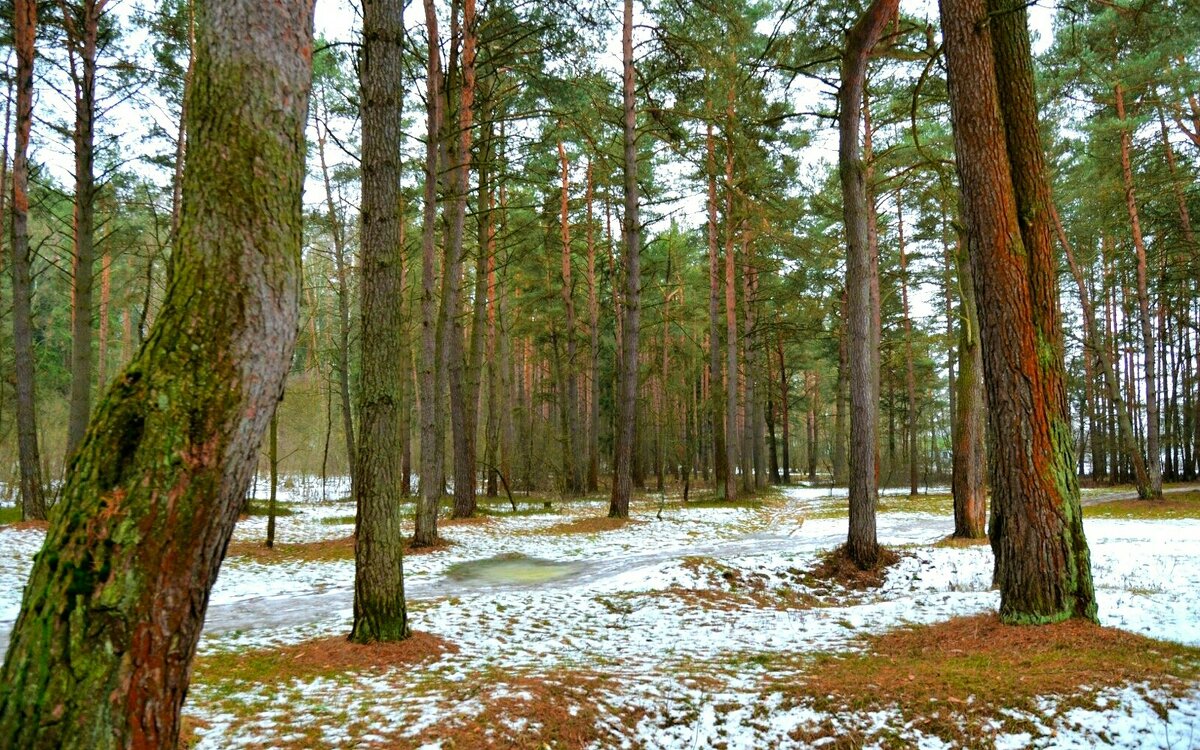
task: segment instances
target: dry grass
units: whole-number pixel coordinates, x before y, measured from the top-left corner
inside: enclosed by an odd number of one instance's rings
[[[455,519],[456,518],[439,519],[438,523],[439,527],[447,528],[458,527],[486,526],[493,523],[493,517],[484,515],[477,515],[472,517]]]
[[[981,737],[996,733],[993,720],[1013,721],[1000,711],[1007,709],[1040,713],[1034,700],[1041,696],[1062,696],[1060,711],[1073,706],[1092,705],[1097,690],[1143,683],[1175,693],[1193,685],[1200,674],[1200,651],[1077,620],[1043,626],[1004,626],[994,613],[956,619],[934,625],[902,629],[866,639],[864,652],[825,655],[810,663],[799,683],[781,682],[779,687],[798,701],[811,701],[816,709],[835,714],[860,712],[896,707],[915,728],[961,746],[976,746]]]
[[[942,548],[968,548],[989,545],[989,540],[987,536],[976,538],[969,538],[957,537],[950,535],[938,541],[932,546]]]
[[[336,539],[302,543],[276,544],[270,549],[260,542],[242,541],[231,541],[225,558],[242,557],[263,563],[274,563],[300,561],[309,562],[325,562],[354,559],[354,539],[352,535]]]
[[[846,546],[842,545],[822,555],[817,565],[808,572],[807,578],[812,582],[832,583],[854,591],[861,591],[881,587],[886,579],[887,569],[900,560],[900,554],[886,547],[880,547],[879,557],[874,567],[866,570],[861,569],[850,559]]]
[[[259,684],[274,684],[344,673],[381,673],[397,667],[409,667],[438,659],[444,654],[458,652],[457,646],[437,636],[415,631],[411,637],[403,641],[386,643],[356,644],[341,636],[327,637],[276,648],[255,649],[235,654],[217,654],[198,657],[194,663],[195,681],[209,683],[237,681]]]
[[[209,722],[194,716],[183,714],[180,719],[180,729],[177,747],[181,750],[194,747],[198,744],[201,738],[198,730],[206,729],[210,726]]]
[[[617,530],[633,525],[644,523],[640,520],[603,517],[585,517],[574,520],[558,523],[536,531],[535,533],[546,535],[591,534]]]
[[[607,722],[603,720],[606,707],[596,698],[609,684],[608,678],[585,672],[558,669],[553,675],[519,676],[506,675],[495,680],[479,681],[486,688],[473,690],[471,698],[482,705],[472,716],[456,716],[432,727],[418,738],[418,742],[437,743],[442,747],[487,750],[523,750],[527,748],[550,748],[573,750],[597,746],[608,747],[619,746],[623,735],[627,734],[641,717],[640,710],[623,710],[620,716],[611,716]]]
[[[23,521],[17,521],[0,525],[0,527],[16,530],[29,530],[34,529],[43,531],[47,531],[49,526],[49,522],[45,520],[27,520]]]

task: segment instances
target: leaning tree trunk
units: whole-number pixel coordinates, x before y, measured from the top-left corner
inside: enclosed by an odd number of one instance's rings
[[[947,52],[957,165],[963,192],[964,217],[978,306],[990,430],[992,510],[990,532],[995,559],[995,578],[1001,592],[1000,618],[1009,623],[1048,623],[1073,617],[1096,618],[1087,542],[1084,537],[1065,392],[1061,326],[1057,302],[1056,272],[1049,231],[1049,191],[1038,132],[1031,60],[1025,14],[1005,1],[985,7],[983,0],[941,0],[942,22]]]
[[[14,0],[13,35],[17,58],[16,75],[16,124],[12,170],[12,217],[11,222],[13,349],[21,507],[23,519],[44,519],[47,512],[42,484],[37,429],[33,343],[31,253],[28,230],[28,167],[27,154],[31,131],[37,5],[35,0]]]
[[[639,215],[637,140],[637,115],[635,95],[635,74],[632,42],[633,0],[624,0],[624,13],[622,34],[623,69],[624,212],[623,218],[625,295],[622,303],[624,320],[621,346],[619,387],[614,452],[614,476],[610,504],[609,517],[628,518],[632,486],[632,469],[636,419],[638,376],[638,351],[640,308],[640,260],[641,230]]]
[[[849,530],[847,548],[850,558],[862,569],[873,567],[879,558],[875,516],[878,496],[877,459],[878,404],[875,394],[873,327],[871,288],[870,208],[868,202],[865,168],[860,151],[859,129],[868,59],[885,26],[897,13],[899,0],[872,0],[871,5],[850,31],[842,64],[839,124],[839,168],[843,197],[843,212],[847,235],[848,255],[847,271],[848,351],[850,369]]]
[[[952,440],[952,491],[955,526],[953,536],[959,538],[983,538],[986,534],[987,505],[986,490],[986,428],[985,397],[977,311],[966,240],[960,236],[957,244],[956,261],[960,303],[958,347],[959,370],[954,385],[956,390],[953,413],[954,425]]]
[[[361,373],[358,394],[359,425],[355,475],[355,591],[351,640],[359,643],[401,640],[409,636],[402,573],[401,442],[400,402],[406,370],[403,366],[403,304],[399,190],[401,169],[404,24],[402,0],[365,0],[363,7],[364,52],[361,66],[362,186],[360,272],[361,324]]]
[[[289,368],[298,322],[306,106],[311,75],[312,5],[305,0],[265,4],[227,0],[197,4],[197,58],[193,84],[189,91],[188,158],[184,176],[182,220],[166,300],[147,342],[110,388],[71,463],[43,550],[34,563],[0,677],[0,735],[8,746],[26,748],[173,748],[177,743],[180,713],[210,592],[251,478],[255,459]]]

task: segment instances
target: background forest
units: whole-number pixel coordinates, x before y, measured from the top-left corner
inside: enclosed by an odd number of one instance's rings
[[[837,3],[718,2],[650,2],[635,29],[642,226],[640,371],[632,480],[649,491],[688,480],[692,489],[711,488],[729,445],[735,493],[797,478],[844,484],[849,423],[844,230],[835,154],[841,45],[859,10]],[[428,39],[415,4],[407,14],[401,348],[405,467],[419,473],[422,292],[427,285],[461,347],[435,379],[446,418],[435,426],[447,457],[470,450],[481,490],[576,495],[606,486],[611,473],[622,299],[620,79],[612,7],[487,1],[477,9],[473,80],[464,76],[458,5],[443,43],[445,108],[437,198],[436,277],[422,280],[422,194],[425,170]],[[1040,101],[1061,227],[1060,283],[1066,320],[1069,393],[1080,473],[1092,482],[1134,480],[1133,454],[1158,454],[1167,480],[1195,478],[1200,451],[1200,251],[1190,217],[1200,210],[1199,13],[1187,0],[1124,4],[1069,2],[1041,16]],[[30,188],[32,308],[38,436],[44,477],[55,483],[104,386],[138,348],[162,303],[177,211],[182,90],[189,68],[189,8],[179,0],[134,6],[89,0],[45,6],[40,21]],[[906,5],[877,48],[864,94],[864,135],[880,291],[880,482],[885,485],[945,484],[950,477],[961,336],[958,203],[942,55],[933,9]],[[283,475],[347,475],[359,381],[360,129],[356,39],[345,8],[321,10],[310,118],[301,333],[278,422],[278,466]],[[0,283],[0,481],[15,500],[17,463],[10,273]],[[457,187],[458,115],[464,85],[474,94],[466,191]],[[11,49],[6,74],[5,174],[12,121]],[[463,220],[459,258],[446,236]],[[1131,431],[1139,450],[1126,451],[1122,431]]]

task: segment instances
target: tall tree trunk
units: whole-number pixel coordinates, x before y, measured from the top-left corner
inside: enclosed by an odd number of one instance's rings
[[[449,384],[454,470],[454,517],[466,517],[473,515],[475,507],[475,443],[474,426],[469,414],[467,368],[461,310],[462,266],[464,254],[464,231],[470,170],[475,88],[476,21],[475,16],[475,0],[462,0],[462,47],[457,126],[458,140],[451,152],[453,161],[450,214],[445,244],[440,327],[444,350],[442,359],[445,364]],[[456,47],[452,40],[451,51]]]
[[[1146,250],[1142,232],[1133,179],[1131,159],[1131,132],[1124,125],[1126,118],[1123,87],[1119,82],[1113,89],[1118,120],[1123,123],[1120,133],[1120,155],[1125,198],[1137,260],[1137,293],[1145,373],[1147,466],[1150,485],[1150,498],[1162,498],[1162,463],[1160,445],[1159,405],[1154,332],[1151,321]]]
[[[736,230],[733,214],[734,195],[733,178],[733,155],[734,143],[732,130],[734,119],[733,97],[735,92],[729,89],[725,122],[725,245],[724,249],[725,291],[725,337],[726,351],[725,374],[725,436],[727,475],[725,499],[734,500],[737,494],[734,473],[738,464],[738,401],[739,381],[737,363],[737,353],[739,336],[736,315],[736,272],[734,234]]]
[[[1057,211],[1052,208],[1052,216],[1058,240],[1064,251],[1080,297],[1086,346],[1094,354],[1099,365],[1111,400],[1116,410],[1119,437],[1122,448],[1132,465],[1139,496],[1147,499],[1151,494],[1151,485],[1142,453],[1135,440],[1129,408],[1123,396],[1106,349],[1099,340],[1094,310],[1084,282],[1084,278],[1061,224]]]
[[[561,416],[561,439],[563,458],[562,470],[565,494],[572,495],[580,494],[581,484],[576,453],[578,402],[578,388],[575,373],[576,347],[576,326],[572,274],[569,210],[569,166],[564,143],[560,140],[558,144],[558,153],[560,165],[560,260],[560,295],[563,301],[565,316],[565,360],[560,363],[560,378],[563,386],[560,393],[563,402],[560,408]]]
[[[41,554],[36,558],[0,676],[0,735],[14,748],[77,748],[176,747],[179,717],[210,592],[249,484],[260,444],[283,387],[297,332],[307,94],[311,78],[311,3],[298,1],[263,4],[232,1],[197,5],[197,59],[194,84],[189,91],[189,157],[184,177],[182,223],[166,301],[147,342],[109,391],[70,466]]]
[[[637,114],[635,94],[635,75],[632,38],[633,18],[633,0],[624,0],[624,13],[622,33],[623,81],[624,214],[623,219],[625,293],[622,305],[624,314],[614,455],[614,476],[609,517],[627,518],[632,487],[632,470],[638,382],[638,348],[640,321],[640,262],[641,228],[639,214],[637,139]]]
[[[876,360],[872,290],[873,265],[870,236],[870,213],[866,171],[858,145],[868,59],[884,28],[898,12],[898,0],[872,0],[871,4],[850,31],[842,63],[842,87],[839,93],[839,167],[848,250],[847,281],[848,328],[850,372],[849,530],[847,548],[850,558],[862,569],[874,567],[880,557],[875,518],[878,493],[877,444],[878,408]]]
[[[106,0],[84,0],[79,8],[82,12],[76,17],[69,4],[64,4],[64,26],[67,32],[71,76],[74,87],[75,120],[73,133],[75,182],[72,269],[72,323],[70,368],[71,380],[66,450],[68,460],[81,443],[88,424],[91,404],[92,354],[92,295],[94,279],[94,218],[96,190],[94,172],[94,138],[96,111],[97,38]]]
[[[841,295],[840,320],[838,327],[838,366],[835,387],[835,410],[832,440],[832,479],[835,484],[847,482],[847,468],[846,423],[848,395],[849,349],[847,320],[848,312],[848,299],[844,289]]]
[[[905,245],[902,199],[901,193],[897,189],[896,196],[898,241],[901,281],[902,316],[905,333],[906,385],[907,395],[907,405],[906,450],[909,473],[910,495],[917,496],[919,489],[919,468],[917,459],[918,411],[915,371],[912,324],[909,305],[909,280],[907,260],[907,249]]]
[[[350,296],[344,232],[341,218],[336,209],[330,176],[325,153],[325,146],[328,130],[327,126],[318,128],[317,148],[325,191],[327,215],[334,248],[334,257],[338,311],[338,346],[336,356],[339,396],[345,447],[352,488],[355,482],[355,470],[356,464],[355,449],[356,445],[350,384],[350,337],[351,331]]]
[[[1047,623],[1074,617],[1095,619],[1096,611],[1087,545],[1083,531],[1064,383],[1062,341],[1054,261],[1049,232],[1049,192],[1039,134],[1025,11],[1002,0],[985,8],[983,0],[941,0],[941,11],[950,80],[950,101],[969,250],[978,304],[990,433],[992,507],[990,532],[995,560],[995,578],[1001,592],[1000,616],[1007,623]]]
[[[416,511],[414,544],[429,545],[436,543],[438,506],[441,497],[442,449],[438,428],[443,416],[437,373],[441,369],[438,355],[436,303],[435,299],[438,180],[439,135],[442,127],[442,78],[437,16],[434,0],[424,0],[424,11],[428,38],[426,151],[422,240],[422,339],[420,381],[421,466],[420,475],[420,498]]]
[[[400,430],[399,407],[406,373],[403,363],[403,296],[399,190],[401,169],[404,24],[402,0],[367,0],[363,6],[363,56],[360,68],[362,127],[362,186],[360,271],[361,339],[360,385],[358,390],[360,425],[356,454],[355,589],[351,640],[358,643],[402,640],[409,635],[403,583]]]
[[[725,427],[722,383],[720,319],[720,303],[721,273],[717,218],[717,190],[714,129],[711,116],[707,125],[706,143],[707,165],[707,233],[709,268],[709,359],[710,415],[712,426],[712,448],[714,460],[714,480],[716,493],[730,498],[729,478],[732,472],[725,446]]]
[[[782,435],[782,472],[784,485],[790,484],[791,465],[790,460],[790,383],[784,353],[782,341],[782,333],[780,332],[777,338],[777,352],[780,364],[780,384]]]
[[[955,526],[953,536],[960,538],[983,538],[986,533],[987,508],[986,465],[986,419],[982,355],[980,346],[978,314],[966,238],[961,236],[957,244],[956,261],[960,303],[958,350],[959,371],[957,379],[952,444],[952,490]]]
[[[17,434],[20,478],[20,494],[23,519],[45,519],[47,511],[41,475],[36,413],[35,376],[33,347],[31,253],[28,230],[28,164],[27,157],[32,119],[34,69],[37,5],[35,0],[14,0],[13,35],[17,58],[16,76],[16,120],[12,172],[11,248],[13,344]]]
[[[590,348],[590,391],[587,435],[588,439],[588,464],[586,486],[588,492],[598,491],[599,463],[599,454],[600,394],[599,390],[600,376],[600,344],[599,299],[596,271],[596,252],[594,236],[593,198],[594,192],[593,169],[590,159],[587,165],[587,268]]]

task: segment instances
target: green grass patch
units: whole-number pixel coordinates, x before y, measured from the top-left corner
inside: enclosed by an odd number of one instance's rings
[[[914,495],[880,495],[877,508],[879,513],[897,513],[901,512],[914,513],[953,514],[953,498],[949,493],[921,494]]]
[[[353,525],[356,521],[356,515],[344,515],[342,516],[326,517],[319,520],[322,525],[334,526],[339,525]]]
[[[241,515],[255,517],[264,517],[269,516],[269,500],[265,499],[254,498],[249,501],[243,510]],[[285,502],[277,501],[275,513],[276,517],[296,515],[291,504]]]
[[[1083,513],[1086,518],[1135,519],[1143,520],[1200,519],[1200,491],[1165,493],[1163,500],[1117,500],[1084,506]]]
[[[4,506],[0,508],[0,525],[5,525],[20,522],[22,513],[20,506]]]

